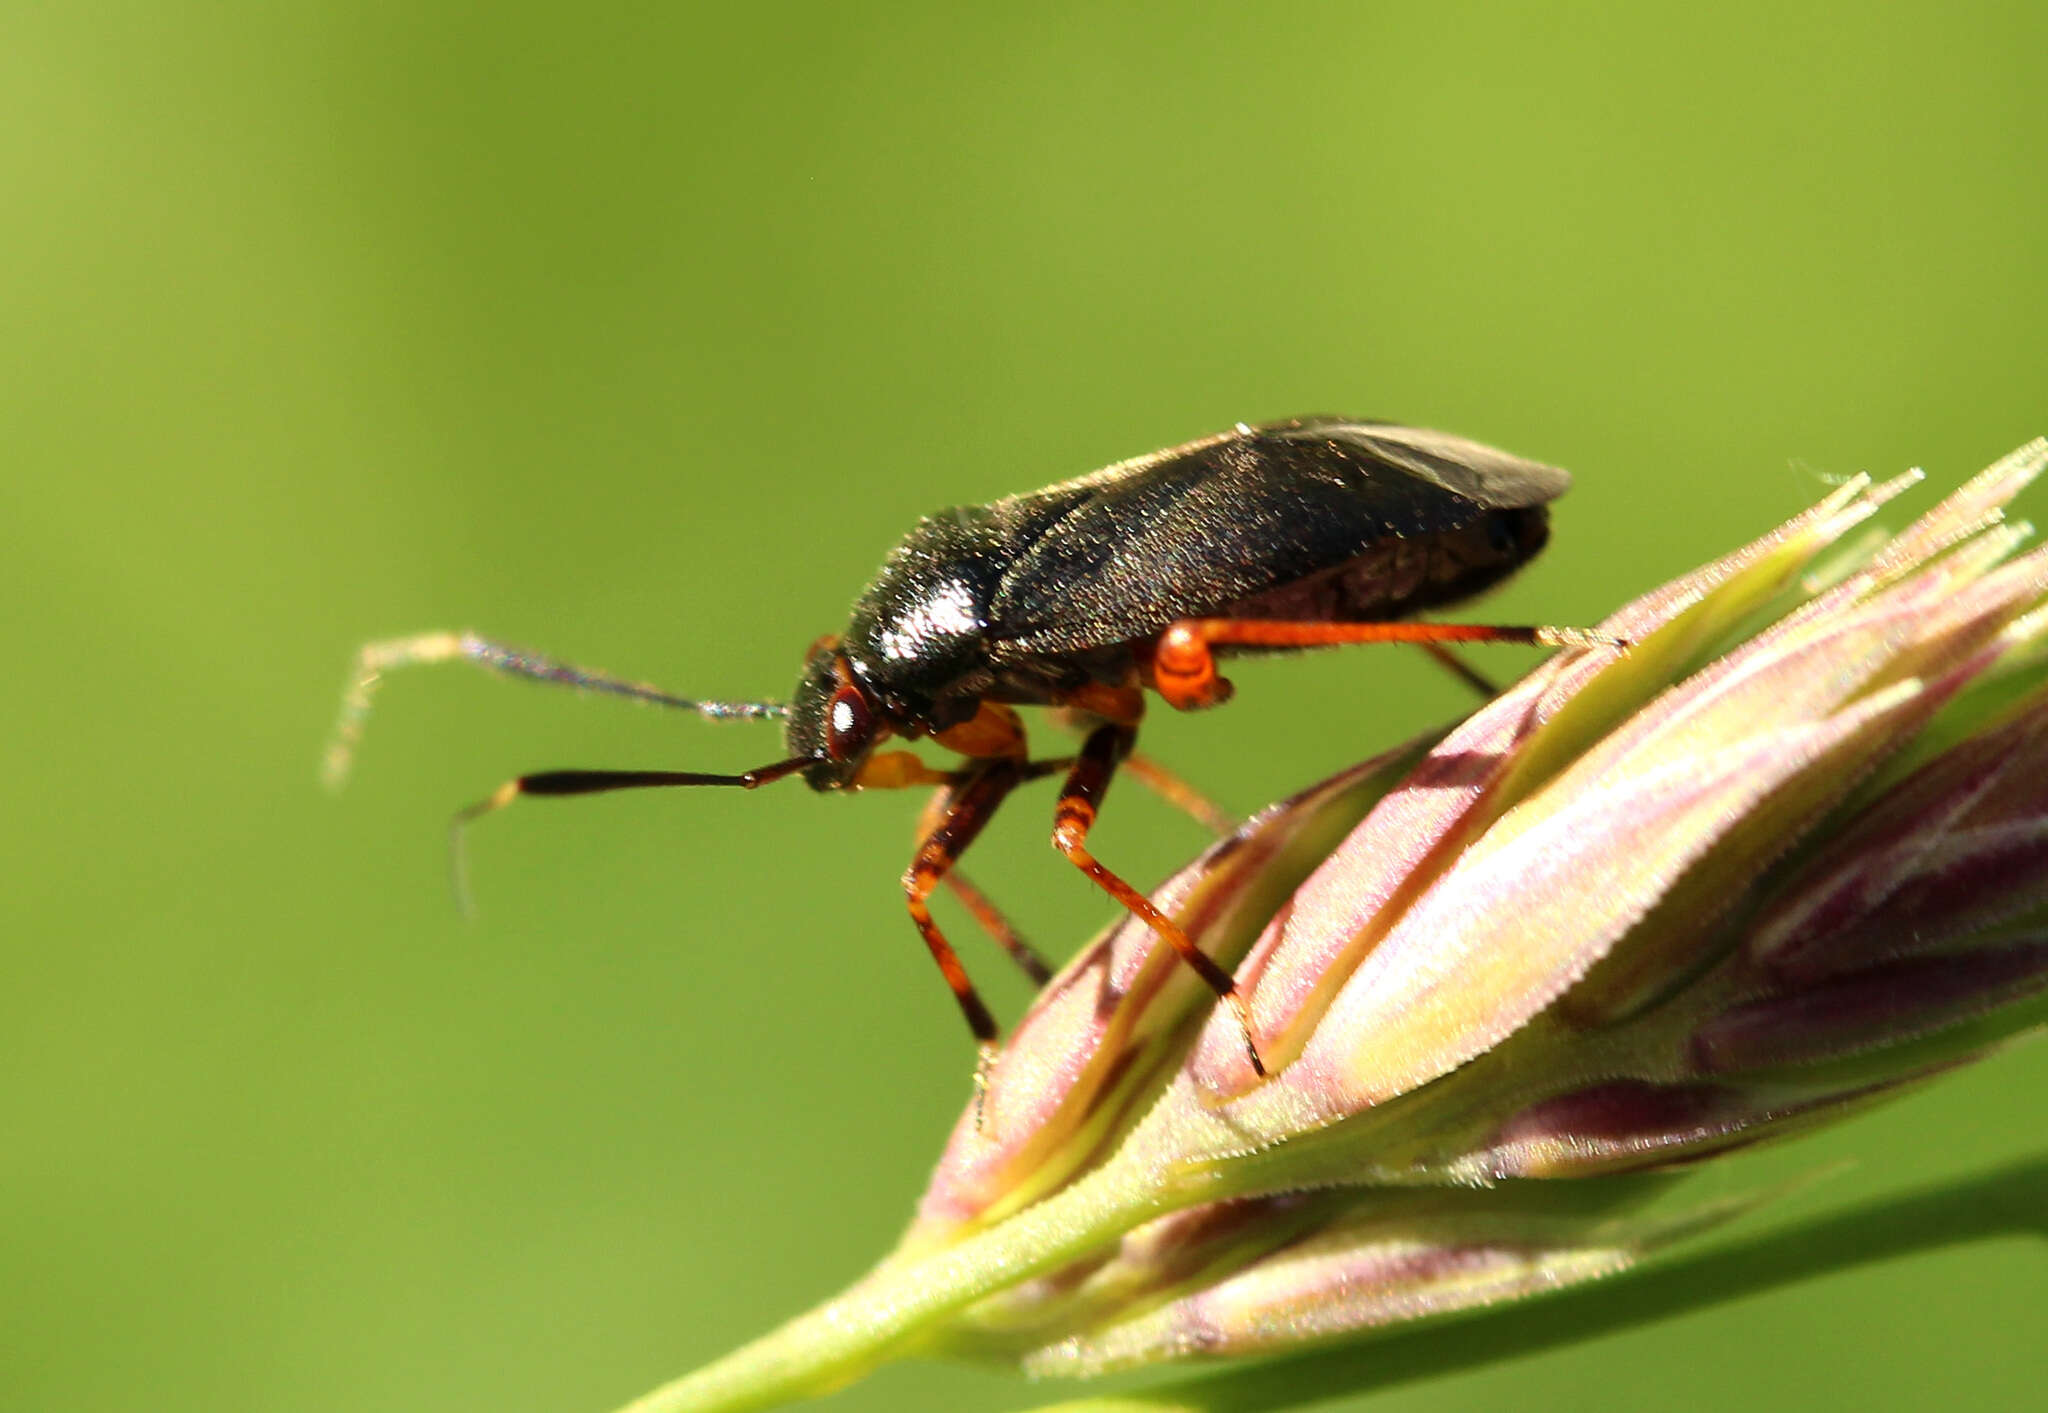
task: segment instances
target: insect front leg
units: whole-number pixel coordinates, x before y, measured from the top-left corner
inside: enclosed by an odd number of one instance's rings
[[[1019,715],[1007,705],[983,700],[973,718],[936,733],[933,738],[940,745],[978,760],[1009,760],[1022,763],[1028,753],[1025,732]],[[974,918],[1036,986],[1049,981],[1052,970],[994,904],[980,889],[955,867],[943,873],[943,882],[960,900]],[[950,784],[936,792],[920,818],[918,830],[920,841],[933,832],[946,816],[959,790]]]
[[[1252,1067],[1259,1076],[1266,1072],[1253,1037],[1249,1011],[1230,974],[1191,941],[1183,930],[1134,887],[1099,862],[1085,845],[1119,761],[1129,753],[1135,737],[1135,727],[1111,723],[1100,726],[1089,736],[1070,771],[1058,803],[1052,837],[1053,845],[1089,878],[1174,948],[1177,954],[1232,1011],[1240,1027]]]
[[[975,1076],[978,1127],[980,1122],[982,1098],[999,1051],[999,1029],[987,1007],[974,988],[953,947],[940,930],[927,905],[930,896],[1024,774],[1019,763],[1008,759],[993,762],[953,789],[943,821],[922,841],[902,879],[909,913],[952,992],[977,1043],[978,1059]]]
[[[1052,976],[1051,968],[986,894],[956,866],[943,873],[942,880],[979,924],[997,943],[1034,985],[1043,986]],[[952,808],[955,790],[949,786],[936,791],[921,814],[917,829],[917,837],[921,843],[938,828]]]

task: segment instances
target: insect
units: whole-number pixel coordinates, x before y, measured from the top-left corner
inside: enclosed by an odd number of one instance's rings
[[[701,786],[754,788],[797,775],[816,791],[933,787],[937,791],[902,886],[910,913],[979,1045],[978,1083],[986,1083],[1000,1031],[928,906],[941,882],[954,882],[976,915],[1037,981],[1048,970],[954,866],[1016,786],[1064,774],[1051,833],[1055,847],[1089,879],[1154,930],[1237,1017],[1254,1070],[1264,1073],[1247,1010],[1230,977],[1140,892],[1095,857],[1087,842],[1111,778],[1131,757],[1149,690],[1180,711],[1216,707],[1233,694],[1218,657],[1350,643],[1489,641],[1584,647],[1618,644],[1582,629],[1400,622],[1413,612],[1463,600],[1503,580],[1547,542],[1547,505],[1570,485],[1566,472],[1444,433],[1326,415],[1232,429],[1024,495],[942,511],[917,522],[856,601],[844,630],[813,643],[789,703],[693,700],[464,633],[431,633],[363,648],[326,764],[332,782],[344,775],[382,673],[398,665],[463,660],[499,673],[603,692],[718,719],[781,720],[787,757],[736,775],[656,770],[557,770],[519,776],[457,816],[457,826],[523,796],[566,796],[635,788]],[[1078,753],[1034,761],[1016,706],[1057,707],[1084,729]],[[945,769],[885,743],[925,738],[961,758]]]

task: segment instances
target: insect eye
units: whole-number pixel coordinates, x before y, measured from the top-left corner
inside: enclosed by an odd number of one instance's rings
[[[847,761],[865,747],[872,733],[872,714],[866,699],[858,687],[850,684],[840,686],[829,701],[826,716],[826,746],[829,756],[836,761]]]

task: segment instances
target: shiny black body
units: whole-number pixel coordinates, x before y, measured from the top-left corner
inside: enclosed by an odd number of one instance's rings
[[[859,761],[824,759],[827,707],[847,671],[882,719],[907,736],[937,732],[973,716],[983,702],[1045,705],[1086,684],[1119,685],[1131,680],[1141,650],[1176,619],[1217,617],[1380,622],[1472,595],[1509,575],[1544,545],[1548,503],[1570,485],[1565,472],[1447,434],[1339,417],[1310,417],[1246,427],[1118,464],[1043,490],[927,516],[897,545],[857,603],[834,653],[815,653],[791,703],[787,737],[790,754],[815,758],[805,777],[818,790],[852,785]]]
[[[1336,417],[1309,417],[1233,431],[1111,466],[1041,491],[926,517],[904,537],[856,603],[844,632],[813,644],[791,703],[696,700],[464,632],[432,632],[364,645],[327,757],[329,780],[342,778],[382,675],[400,665],[453,661],[725,720],[785,718],[788,757],[734,775],[670,770],[556,770],[519,775],[456,816],[455,830],[524,796],[580,796],[629,789],[683,787],[757,788],[799,773],[814,790],[933,788],[918,846],[901,882],[908,910],[978,1044],[977,1092],[998,1064],[1000,1029],[929,907],[934,890],[949,884],[1029,977],[1043,984],[1052,970],[956,866],[1008,795],[1026,782],[1062,775],[1050,842],[1072,865],[1167,944],[1236,1019],[1253,1074],[1266,1074],[1250,1009],[1234,978],[1163,909],[1092,853],[1089,838],[1111,779],[1124,767],[1220,833],[1231,820],[1135,748],[1149,693],[1184,712],[1220,705],[1233,686],[1217,669],[1218,655],[1396,640],[1424,644],[1482,691],[1486,681],[1442,652],[1446,642],[1518,642],[1582,648],[1619,643],[1581,630],[1462,623],[1400,624],[1388,621],[1472,595],[1510,574],[1545,544],[1548,504],[1569,486],[1566,473],[1442,433]],[[1061,708],[1082,737],[1071,756],[1034,758],[1017,704]],[[922,738],[959,758],[947,767],[883,743]]]

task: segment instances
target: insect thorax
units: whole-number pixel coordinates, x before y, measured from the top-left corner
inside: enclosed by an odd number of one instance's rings
[[[990,681],[988,641],[989,609],[1004,563],[1000,531],[984,507],[965,507],[924,518],[896,547],[854,605],[841,647],[857,678],[893,717],[939,729],[969,715]]]

